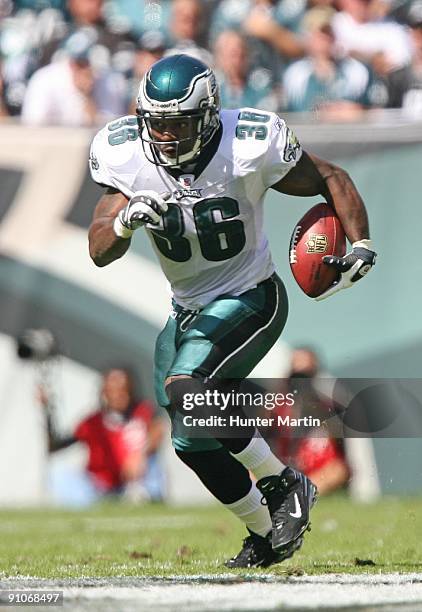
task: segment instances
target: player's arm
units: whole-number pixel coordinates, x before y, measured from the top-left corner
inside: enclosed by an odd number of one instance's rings
[[[289,58],[295,58],[303,56],[304,52],[304,45],[299,37],[287,28],[280,25],[264,11],[258,8],[251,11],[248,18],[243,22],[242,27],[248,35],[263,40],[273,46],[276,51]]]
[[[334,208],[344,229],[346,235],[352,245],[352,251],[343,257],[327,256],[323,258],[324,263],[335,268],[341,273],[340,280],[316,299],[320,300],[330,296],[342,289],[350,287],[367,273],[375,263],[376,254],[372,249],[370,238],[367,212],[362,199],[351,178],[345,170],[329,162],[309,154],[304,151],[296,166],[291,169],[286,176],[271,187],[282,193],[299,196],[309,196],[320,195],[324,196],[328,204]]]
[[[69,447],[78,441],[75,437],[71,435],[63,436],[58,434],[52,422],[50,414],[47,411],[46,416],[47,427],[48,441],[48,451],[50,454]]]
[[[57,437],[53,438],[49,437],[48,444],[48,452],[53,453],[63,449],[67,448],[77,442],[78,440],[72,436],[68,436],[64,437]]]
[[[152,422],[149,428],[148,434],[147,445],[146,449],[148,454],[151,454],[157,451],[161,445],[166,431],[166,423],[164,419],[160,417],[156,417]]]
[[[68,447],[78,441],[74,436],[61,436],[57,432],[53,422],[53,413],[57,410],[52,399],[49,395],[46,388],[40,385],[37,390],[37,399],[39,403],[43,408],[46,420],[48,443],[48,452],[52,453]]]
[[[102,196],[95,209],[92,223],[89,230],[89,249],[90,255],[96,265],[102,267],[107,265],[124,255],[130,246],[132,233],[137,229],[146,224],[158,225],[162,214],[167,211],[168,206],[165,200],[169,198],[170,194],[160,195],[153,191],[147,190],[138,191],[129,199],[116,189],[108,188],[107,192]]]
[[[350,244],[363,239],[369,239],[369,230],[367,213],[361,197],[348,173],[341,168],[327,161],[321,159],[304,151],[297,165],[289,171],[287,176],[271,187],[282,193],[299,196],[309,196],[322,195],[326,200],[336,211]]]
[[[124,255],[130,246],[130,234],[125,238],[117,235],[114,229],[114,222],[120,211],[124,209],[129,200],[122,193],[115,189],[109,187],[105,193],[98,202],[94,211],[93,219],[89,229],[89,249],[90,255],[95,264],[100,267],[105,266]]]

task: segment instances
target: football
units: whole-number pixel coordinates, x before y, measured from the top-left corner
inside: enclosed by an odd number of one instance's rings
[[[291,239],[289,257],[291,269],[294,277],[301,289],[310,297],[318,297],[338,279],[339,272],[323,263],[322,258],[327,255],[344,256],[346,251],[346,237],[341,224],[333,209],[327,203],[320,203],[311,208],[298,222],[294,229]]]

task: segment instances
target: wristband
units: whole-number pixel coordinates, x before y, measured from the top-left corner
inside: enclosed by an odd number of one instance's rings
[[[119,216],[117,216],[114,221],[113,226],[114,233],[120,238],[127,239],[131,237],[134,231],[129,229],[125,226],[124,226],[120,220]]]
[[[372,245],[372,241],[369,239],[362,239],[358,241],[357,241],[352,244],[352,248],[364,248],[372,251],[373,250]]]

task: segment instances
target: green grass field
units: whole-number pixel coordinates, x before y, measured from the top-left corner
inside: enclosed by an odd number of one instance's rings
[[[226,509],[217,507],[185,508],[171,508],[161,505],[140,507],[117,505],[102,505],[88,511],[32,510],[0,511],[0,578],[26,576],[56,578],[70,578],[124,576],[213,575],[230,572],[221,565],[224,560],[237,552],[245,532],[240,524]],[[313,511],[311,533],[307,533],[303,549],[290,560],[270,568],[271,574],[319,574],[337,572],[353,573],[422,572],[422,498],[387,498],[373,505],[357,505],[341,495],[319,500]],[[249,570],[247,572],[265,573],[270,570]],[[243,572],[230,570],[234,574]]]

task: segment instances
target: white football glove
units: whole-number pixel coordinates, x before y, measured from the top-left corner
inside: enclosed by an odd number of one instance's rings
[[[114,230],[117,236],[124,238],[130,237],[135,230],[146,224],[158,225],[162,214],[168,210],[168,206],[166,202],[172,195],[168,192],[161,194],[151,190],[142,190],[136,192],[129,201],[127,205],[119,212],[114,223]]]
[[[323,262],[327,265],[333,267],[341,273],[340,279],[314,300],[319,301],[331,296],[341,290],[352,286],[366,275],[375,264],[377,254],[371,250],[371,241],[367,239],[363,239],[352,244],[352,252],[342,257],[332,255],[323,257]]]

